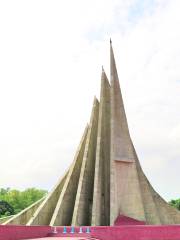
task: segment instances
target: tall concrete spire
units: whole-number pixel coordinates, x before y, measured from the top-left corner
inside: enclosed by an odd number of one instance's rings
[[[110,189],[110,177],[109,179],[110,171],[110,85],[104,69],[102,67],[101,84],[100,102],[99,111],[98,129],[97,136],[97,140],[96,159],[95,166],[94,189],[93,196],[92,217],[92,225],[109,225],[110,207],[110,197],[109,193]]]
[[[111,93],[111,134],[112,150],[111,152],[112,156],[111,156],[113,160],[120,161],[130,162],[134,161],[133,151],[130,138],[128,126],[122,96],[119,81],[114,54],[112,46],[112,42],[110,42],[110,71]]]
[[[90,121],[85,130],[74,158],[74,161],[64,175],[60,179],[51,192],[46,197],[41,199],[4,223],[5,224],[48,225],[111,225],[123,218],[132,219],[143,221],[147,224],[173,224],[180,223],[180,212],[168,205],[158,194],[151,185],[143,172],[130,136],[119,81],[111,39],[110,41],[110,85],[103,67],[101,77],[101,88],[100,101],[94,99]]]
[[[94,100],[90,123],[85,146],[85,151],[83,157],[80,174],[77,192],[76,197],[73,214],[72,217],[72,224],[75,225],[91,225],[91,217],[92,211],[93,197],[94,175],[95,165],[95,161],[97,142],[97,129],[98,125],[99,105],[99,101],[98,101],[95,96]]]
[[[118,215],[125,215],[134,218],[139,218],[139,220],[145,220],[145,216],[144,211],[141,194],[135,162],[135,158],[132,144],[130,136],[123,102],[119,81],[112,44],[110,41],[110,69],[111,91],[111,153],[110,160],[111,164],[110,183],[110,193],[111,203],[110,209],[112,209],[110,216],[110,224],[112,225],[116,219]]]

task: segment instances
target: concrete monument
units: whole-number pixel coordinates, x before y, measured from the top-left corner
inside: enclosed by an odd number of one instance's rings
[[[86,127],[73,161],[71,165],[67,171],[48,195],[48,196],[40,200],[7,221],[3,224],[43,225],[47,225],[56,226],[60,225],[64,226],[69,225],[78,226],[87,225],[112,225],[123,216],[136,221],[142,221],[148,224],[175,224],[180,223],[180,212],[169,205],[158,194],[153,188],[144,174],[142,170],[134,147],[130,136],[119,81],[112,45],[110,42],[110,84],[103,68],[102,70],[100,102],[95,97],[93,105],[90,121]]]

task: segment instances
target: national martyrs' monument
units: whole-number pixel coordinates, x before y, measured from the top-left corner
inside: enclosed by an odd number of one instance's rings
[[[130,135],[117,71],[114,54],[111,40],[110,43],[110,82],[109,80],[103,68],[102,67],[100,101],[95,96],[89,123],[85,128],[73,161],[69,168],[60,179],[51,192],[46,196],[16,215],[7,220],[3,225],[52,226],[93,226],[101,226],[142,225],[156,225],[164,227],[160,225],[177,226],[180,235],[180,212],[171,206],[155,191],[146,177],[142,169]],[[168,231],[165,226],[164,231]]]

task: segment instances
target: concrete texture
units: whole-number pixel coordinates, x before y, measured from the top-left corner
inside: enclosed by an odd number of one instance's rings
[[[97,138],[96,158],[95,167],[94,188],[93,199],[92,216],[91,225],[109,225],[110,203],[110,193],[109,195],[110,187],[110,181],[109,177],[110,173],[110,85],[107,78],[103,68],[102,70],[100,104],[99,111],[98,129]]]
[[[90,122],[86,128],[72,164],[65,174],[46,198],[41,200],[5,222],[5,224],[48,225],[55,226],[72,225],[76,226],[89,225],[112,225],[116,222],[122,222],[120,216],[124,216],[127,219],[133,219],[150,224],[176,224],[180,223],[180,212],[167,204],[158,194],[151,185],[143,172],[130,136],[119,81],[112,45],[110,43],[110,85],[103,68],[102,68],[100,103],[95,97]]]
[[[8,216],[0,218],[0,224],[7,222],[7,220],[8,220],[14,216],[15,215],[11,215],[9,216]]]
[[[92,206],[93,200],[93,193],[94,179],[95,159],[96,155],[97,137],[98,118],[99,108],[99,103],[97,99],[95,98],[94,100],[92,112],[91,117],[85,148],[83,159],[80,176],[78,186],[76,198],[73,215],[72,220],[72,225],[91,225]]]
[[[145,216],[141,193],[136,166],[135,157],[132,145],[127,122],[122,96],[120,88],[119,82],[112,45],[110,43],[110,63],[111,85],[111,149],[110,160],[111,168],[110,179],[110,210],[111,208],[110,217],[110,224],[113,225],[115,220],[119,214],[126,215],[133,218],[143,221],[145,220]]]
[[[69,171],[65,182],[61,193],[54,212],[51,220],[50,225],[71,225],[72,217],[75,201],[78,184],[79,180],[81,167],[84,153],[88,130],[88,126],[87,126],[84,133],[78,149],[76,153],[74,161]]]
[[[68,173],[68,170],[62,178],[61,178],[59,182],[55,187],[48,195],[47,197],[32,216],[30,220],[27,223],[27,225],[49,225],[51,218],[57,203],[57,201],[62,190],[63,186],[64,183]]]
[[[15,224],[26,225],[26,224],[32,216],[34,213],[44,200],[46,198],[43,198],[39,200],[25,209],[19,213],[15,215],[3,223],[3,225],[10,224]]]

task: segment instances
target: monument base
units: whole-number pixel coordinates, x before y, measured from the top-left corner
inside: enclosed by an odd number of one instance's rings
[[[0,225],[0,240],[17,240],[41,238],[45,238],[50,236],[54,237],[58,237],[59,239],[67,237],[67,239],[70,237],[75,237],[81,239],[90,239],[113,240],[158,240],[180,240],[180,225],[132,225],[110,226],[102,226],[86,227],[82,227],[82,233],[79,233],[80,227],[74,227],[74,233],[70,233],[72,228],[69,225],[67,228],[67,233],[63,233],[64,227],[60,226],[56,226],[56,233],[54,233],[54,227],[46,226],[33,226],[11,225]],[[87,227],[90,231],[90,233],[86,233]]]

